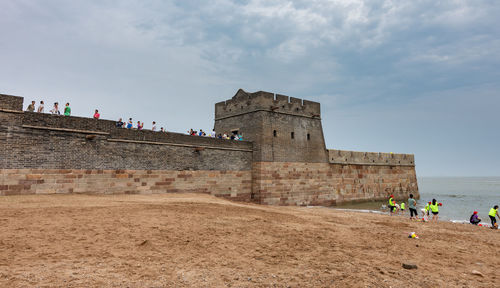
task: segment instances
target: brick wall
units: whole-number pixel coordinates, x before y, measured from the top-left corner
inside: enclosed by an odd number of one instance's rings
[[[206,170],[194,171],[148,170],[117,170],[53,169],[0,169],[0,195],[50,194],[58,193],[62,194],[77,193],[116,194],[146,194],[191,192],[204,193],[239,201],[249,201],[251,189],[251,171],[210,171]]]
[[[105,169],[158,170],[213,170],[226,171],[251,170],[252,156],[252,143],[246,142],[185,135],[174,133],[163,133],[144,130],[140,131],[121,128],[116,128],[114,121],[98,120],[87,118],[56,116],[45,114],[27,112],[21,113],[9,113],[0,111],[0,139],[3,149],[0,149],[0,168],[20,169],[27,168],[62,169]]]
[[[164,133],[147,130],[140,131],[115,127],[115,121],[93,119],[89,118],[57,116],[46,114],[0,109],[0,190],[0,195],[45,194],[52,193],[145,193],[169,193],[192,192],[205,193],[240,201],[251,201],[251,185],[252,143],[193,136],[176,133]],[[1,96],[2,100],[17,99]]]
[[[349,202],[356,202],[370,200],[385,200],[389,194],[394,194],[397,199],[406,199],[411,192],[418,198],[419,196],[416,176],[414,167],[410,166],[355,165],[339,164],[317,163],[263,162],[255,162],[253,166],[253,192],[257,201],[262,204],[281,205],[318,205],[329,206]]]

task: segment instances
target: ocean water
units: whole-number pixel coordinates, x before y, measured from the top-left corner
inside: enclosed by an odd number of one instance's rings
[[[418,200],[418,211],[420,216],[420,209],[424,207],[426,202],[430,202],[433,198],[444,204],[439,209],[439,215],[441,220],[464,221],[468,221],[474,210],[478,212],[479,216],[484,222],[489,223],[488,213],[491,207],[495,205],[500,205],[500,177],[419,177],[418,182],[420,194],[420,200]],[[383,202],[373,202],[361,203],[337,206],[339,208],[366,210],[381,211],[381,206],[387,204],[387,200]]]
[[[444,203],[440,210],[440,218],[451,220],[468,220],[474,211],[478,211],[479,217],[485,222],[490,223],[488,215],[489,210],[495,205],[500,205],[500,177],[420,177],[418,182],[421,199],[419,202],[425,206],[425,202],[429,202],[434,198],[439,202]]]

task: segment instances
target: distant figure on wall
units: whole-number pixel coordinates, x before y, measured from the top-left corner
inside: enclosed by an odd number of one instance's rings
[[[129,120],[127,124],[126,128],[131,129],[133,128],[133,125],[132,118],[129,118]]]
[[[94,114],[93,117],[95,119],[99,119],[100,117],[100,115],[97,109],[96,109]]]
[[[44,101],[40,101],[40,104],[37,111],[39,113],[44,113]]]
[[[156,131],[156,123],[154,120],[152,123],[152,128],[151,129],[152,131]]]
[[[32,101],[30,105],[27,107],[27,111],[32,112],[36,111],[35,110],[35,101]]]
[[[64,111],[64,116],[70,116],[71,114],[71,109],[69,105],[71,104],[67,103],[66,103]]]
[[[58,102],[55,102],[52,110],[49,111],[54,115],[60,115],[60,112],[58,106]]]
[[[118,128],[122,128],[124,124],[124,121],[123,123],[122,118],[118,118],[120,119],[116,122],[116,127]]]

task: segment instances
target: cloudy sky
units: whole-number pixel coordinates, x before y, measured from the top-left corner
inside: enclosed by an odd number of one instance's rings
[[[146,129],[154,119],[170,131],[183,132],[190,128],[210,130],[213,126],[214,103],[228,99],[240,88],[250,92],[262,90],[321,102],[323,125],[328,148],[378,152],[415,153],[418,176],[500,176],[499,134],[500,114],[500,1],[414,1],[283,0],[247,1],[216,0],[207,1],[52,1],[0,0],[0,93],[24,96],[26,100],[70,102],[75,116],[91,116],[97,107],[104,119],[132,118],[146,122]]]

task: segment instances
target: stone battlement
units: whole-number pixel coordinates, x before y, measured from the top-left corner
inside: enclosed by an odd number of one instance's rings
[[[258,111],[265,111],[277,113],[287,114],[295,116],[300,116],[320,119],[321,114],[320,107],[320,103],[315,102],[273,93],[262,91],[251,93],[246,92],[240,88],[237,93],[229,100],[215,104],[215,116],[216,120],[228,117],[241,115],[246,113],[250,113]]]
[[[348,151],[342,150],[337,150],[330,149],[328,150],[329,160],[330,164],[340,164],[367,165],[376,165],[399,166],[415,166],[413,154],[399,154],[389,153],[367,152]]]

